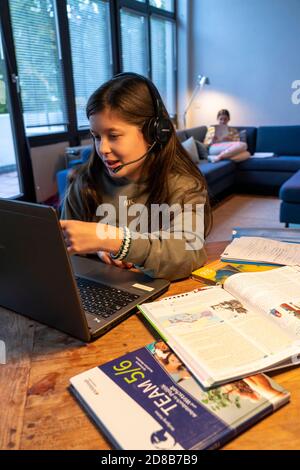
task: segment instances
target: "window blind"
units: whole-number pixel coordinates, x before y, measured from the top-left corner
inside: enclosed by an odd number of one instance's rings
[[[175,78],[175,42],[174,38],[175,32],[174,24],[170,21],[153,16],[151,16],[151,50],[152,72],[152,79],[160,92],[169,114],[174,115],[176,114],[176,101]]]
[[[142,15],[123,8],[121,11],[121,29],[122,51],[122,70],[125,72],[135,72],[148,77],[148,44],[147,37],[146,18]]]
[[[29,135],[60,131],[65,130],[66,120],[62,69],[59,56],[58,33],[56,25],[55,5],[53,0],[9,0],[10,7],[18,70],[26,131]]]
[[[109,2],[101,0],[67,0],[67,8],[71,41],[72,59],[75,88],[77,120],[79,129],[88,125],[85,110],[86,104],[89,97],[98,87],[112,76],[113,72],[112,55]]]

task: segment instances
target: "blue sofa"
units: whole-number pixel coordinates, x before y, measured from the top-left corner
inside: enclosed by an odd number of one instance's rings
[[[237,166],[236,163],[229,160],[225,160],[217,163],[211,163],[206,160],[201,160],[198,165],[207,182],[210,196],[212,202],[217,202],[220,195],[226,191],[231,190],[235,187]],[[179,131],[177,132],[178,138],[182,142],[192,136],[196,140],[203,142],[207,131],[207,127],[202,126]],[[256,137],[256,127],[245,127],[243,128],[239,127],[238,130],[247,130],[247,142],[250,153],[255,153]]]
[[[91,153],[92,148],[91,145],[83,146],[79,148],[77,146],[75,151],[70,153],[76,157],[73,159],[69,160],[68,167],[65,169],[58,171],[56,175],[57,187],[58,188],[59,200],[60,205],[62,204],[67,186],[68,182],[68,176],[72,170],[76,168],[79,165],[87,161]]]
[[[237,127],[241,130],[246,129],[248,148],[251,154],[258,152],[273,152],[276,157],[267,159],[253,158],[236,164],[230,161],[224,161],[213,164],[203,160],[199,162],[199,167],[206,178],[212,200],[217,200],[222,192],[233,189],[237,192],[243,192],[265,194],[279,194],[281,200],[280,215],[280,221],[286,224],[293,223],[300,224],[300,126],[264,126],[259,128],[251,127]],[[179,139],[183,141],[192,136],[197,140],[203,142],[207,128],[203,126],[178,132]]]
[[[238,127],[239,130],[246,130],[248,148],[251,154],[258,152],[274,152],[275,157],[262,159],[254,158],[238,163],[227,160],[216,163],[211,163],[206,160],[200,160],[199,167],[207,181],[209,192],[212,202],[217,201],[222,193],[230,191],[245,192],[264,194],[278,194],[282,200],[280,215],[280,222],[289,223],[300,223],[300,126],[264,126],[262,127]],[[208,127],[201,126],[189,129],[177,131],[178,139],[182,142],[192,136],[198,141],[203,142]],[[57,180],[60,200],[62,200],[67,182],[67,175],[70,169],[66,169],[58,173]],[[75,164],[80,163],[88,158],[91,147],[84,147],[80,159]]]

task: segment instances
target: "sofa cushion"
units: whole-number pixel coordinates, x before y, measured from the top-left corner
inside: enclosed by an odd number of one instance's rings
[[[198,126],[200,127],[196,127],[184,130],[188,138],[189,137],[193,136],[195,140],[197,140],[201,142],[203,142],[207,131],[207,127],[205,126]]]
[[[238,164],[238,170],[249,171],[257,170],[266,171],[291,172],[299,171],[300,167],[300,152],[298,156],[283,156],[268,158],[263,159],[254,157],[247,160]]]
[[[176,131],[176,134],[180,142],[182,142],[186,140],[187,140],[188,136],[186,134],[184,130],[180,130]]]
[[[208,157],[208,151],[206,146],[201,142],[197,140],[195,140],[195,143],[197,148],[199,159],[201,160],[205,159],[206,161]]]
[[[232,161],[228,160],[224,160],[217,163],[211,163],[205,160],[201,160],[198,166],[201,172],[204,176],[206,180],[208,185],[213,182],[235,172],[236,165]]]
[[[182,145],[190,157],[194,164],[195,162],[195,164],[199,163],[199,158],[198,151],[194,137],[191,137],[186,140],[187,141],[182,142]]]
[[[235,181],[238,188],[243,191],[247,190],[248,192],[255,193],[268,193],[276,191],[276,194],[278,194],[278,190],[282,184],[286,182],[293,174],[292,172],[274,171],[264,171],[260,170],[246,171],[239,171],[239,169],[236,173],[236,177]],[[240,167],[237,165],[238,169]]]
[[[300,171],[297,172],[281,186],[279,195],[282,200],[286,202],[296,203],[300,203]],[[298,210],[300,214],[300,209],[298,206]]]
[[[248,147],[248,149],[251,154],[255,153],[256,149],[256,137],[257,131],[256,127],[236,127],[240,134],[241,136],[241,132],[246,131],[246,140]],[[241,141],[243,141],[242,138]]]
[[[300,156],[300,126],[267,126],[265,127],[259,127],[257,133],[257,141],[256,152],[273,152],[278,155]]]

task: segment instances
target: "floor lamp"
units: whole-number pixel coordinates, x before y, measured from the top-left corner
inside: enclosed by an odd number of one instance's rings
[[[205,85],[209,85],[210,83],[210,81],[208,77],[201,75],[200,74],[197,78],[197,83],[195,88],[193,92],[189,103],[184,112],[183,119],[184,124],[184,128],[186,128],[186,119],[187,113],[191,106],[199,90],[200,91]]]

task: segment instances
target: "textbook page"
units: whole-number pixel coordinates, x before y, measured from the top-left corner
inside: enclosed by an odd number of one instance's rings
[[[298,244],[289,243],[258,237],[242,237],[238,238],[235,238],[225,249],[221,256],[221,260],[243,260],[253,262],[263,262],[282,265],[300,265],[300,245]]]
[[[207,386],[259,371],[289,358],[292,353],[290,336],[270,319],[258,312],[248,310],[237,299],[220,287],[212,287],[186,294],[170,297],[157,302],[144,304],[139,307],[149,321],[159,332],[203,385]]]
[[[300,340],[300,266],[285,266],[274,270],[255,273],[248,273],[236,274],[227,279],[224,284],[224,288],[243,303],[250,309],[258,310],[282,328],[286,329],[294,340]]]

